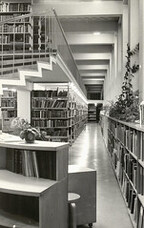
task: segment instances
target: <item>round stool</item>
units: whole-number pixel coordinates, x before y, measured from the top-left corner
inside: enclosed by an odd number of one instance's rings
[[[69,228],[75,228],[77,227],[76,222],[76,202],[80,199],[80,195],[75,193],[68,193],[68,197],[69,211]]]

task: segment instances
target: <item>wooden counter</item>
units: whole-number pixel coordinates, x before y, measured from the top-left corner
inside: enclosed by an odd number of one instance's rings
[[[55,228],[57,227],[62,228],[68,228],[68,201],[67,197],[68,187],[68,152],[69,144],[67,143],[58,142],[36,141],[32,144],[26,143],[18,137],[5,134],[0,135],[0,226],[12,227],[14,225],[20,227],[33,228],[31,227],[48,228],[46,227]]]

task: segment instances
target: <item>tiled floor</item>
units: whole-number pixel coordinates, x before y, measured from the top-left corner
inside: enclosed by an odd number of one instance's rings
[[[69,164],[73,165],[74,164],[96,169],[97,171],[97,223],[93,224],[93,228],[133,228],[122,196],[115,177],[110,163],[109,158],[102,136],[99,124],[95,123],[88,123],[85,129],[79,136],[75,142],[70,149],[69,158]],[[80,228],[89,227],[85,225]]]

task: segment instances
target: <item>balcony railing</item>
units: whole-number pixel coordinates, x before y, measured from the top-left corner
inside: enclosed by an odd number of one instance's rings
[[[20,67],[36,64],[36,61],[43,58],[44,59],[48,58],[50,54],[55,54],[56,50],[53,48],[52,37],[52,30],[51,32],[52,24],[51,17],[43,16],[34,16],[30,14],[29,15],[17,16],[19,17],[9,19],[5,21],[0,21],[0,65],[1,63],[0,72],[0,76],[4,78],[9,74],[16,73]]]
[[[85,95],[86,94],[86,90],[78,71],[77,66],[72,55],[71,50],[66,39],[65,35],[57,15],[55,11],[49,13],[49,16],[41,15],[28,14],[15,17],[3,21],[1,16],[0,27],[0,78],[7,78],[11,74],[17,73],[19,69],[25,66],[29,67],[34,65],[39,60],[47,61],[50,55],[54,55],[59,54],[67,66],[73,76],[81,88]]]

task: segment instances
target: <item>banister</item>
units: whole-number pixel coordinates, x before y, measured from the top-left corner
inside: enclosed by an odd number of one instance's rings
[[[32,54],[32,60],[34,56],[34,59],[37,53],[41,59],[41,55],[45,54],[46,57],[49,52],[49,54],[53,54],[53,50],[57,50],[70,71],[77,82],[79,86],[85,95],[86,97],[86,90],[78,69],[71,50],[65,35],[65,33],[60,22],[57,14],[54,8],[52,10],[47,17],[46,13],[38,14],[40,15],[35,15],[35,13],[28,13],[24,15],[17,16],[3,21],[0,21],[0,25],[2,28],[1,40],[8,35],[3,33],[3,25],[9,22],[16,22],[23,19],[28,18],[33,18],[37,17],[40,18],[44,17],[45,19],[46,26],[44,31],[45,35],[45,40],[42,49],[41,48],[37,49],[33,38],[32,36],[31,44],[31,48],[27,49],[26,46],[25,41],[21,50],[17,50],[16,47],[16,40],[12,41],[12,44],[13,48],[7,54],[6,52],[4,48],[5,47],[2,47],[1,58],[2,67],[1,68],[0,75],[2,75],[5,69],[3,68],[5,59],[4,60],[4,56],[9,55],[13,55],[13,72],[15,72],[14,69],[16,69],[16,65],[14,63],[15,57],[18,53],[24,57],[20,59],[23,61],[23,65],[25,65],[24,61],[25,57],[24,56],[30,53]],[[61,41],[58,40],[57,39],[58,43],[54,43],[57,38],[58,33],[59,33],[61,40]],[[12,34],[14,35],[15,38],[16,31],[14,30]],[[30,60],[32,65],[35,62]],[[46,39],[47,39],[46,37],[51,38],[47,40]],[[62,46],[60,42],[62,42],[63,46]],[[16,24],[14,28],[15,29],[16,28]],[[55,35],[54,32],[57,32]]]

